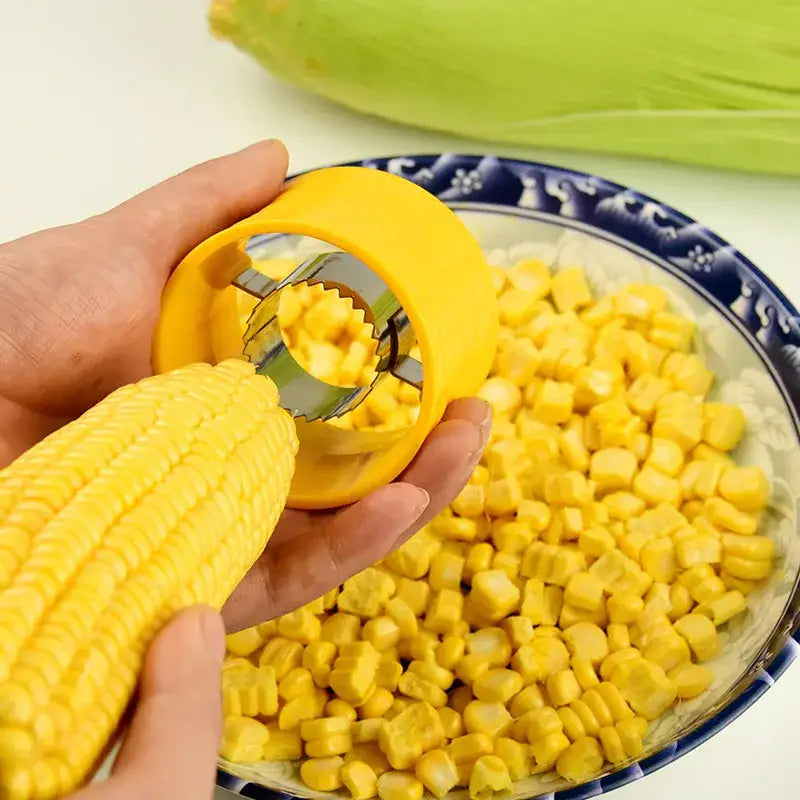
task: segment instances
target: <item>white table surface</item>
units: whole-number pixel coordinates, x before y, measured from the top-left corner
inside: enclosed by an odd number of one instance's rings
[[[517,155],[583,169],[637,188],[697,218],[734,243],[764,269],[796,304],[800,304],[800,180],[750,176],[618,158],[528,149],[499,148],[411,130],[356,115],[278,83],[229,45],[211,40],[205,25],[206,0],[28,0],[0,0],[0,241],[96,213],[168,175],[201,160],[230,151],[262,138],[277,137],[288,143],[293,171],[368,156],[449,150]],[[753,796],[780,797],[800,791],[798,768],[800,668],[796,663],[752,709],[707,744],[665,769],[615,792],[617,800],[645,797],[649,800],[705,800],[710,792],[732,800]]]

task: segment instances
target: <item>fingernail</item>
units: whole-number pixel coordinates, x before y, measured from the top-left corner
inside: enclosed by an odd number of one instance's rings
[[[212,653],[221,665],[224,658],[226,649],[225,634],[225,628],[220,614],[212,608],[206,608],[201,611],[199,618],[199,624],[200,634],[204,651]]]
[[[417,530],[414,524],[423,514],[427,509],[430,503],[430,496],[426,490],[419,487],[413,486],[415,499],[410,506],[408,512],[408,518],[403,532],[395,541],[392,548],[393,550],[399,547],[407,541]]]
[[[491,406],[487,403],[484,402],[485,408],[485,413],[483,419],[478,425],[480,434],[481,445],[481,449],[486,446],[491,432],[493,416]]]

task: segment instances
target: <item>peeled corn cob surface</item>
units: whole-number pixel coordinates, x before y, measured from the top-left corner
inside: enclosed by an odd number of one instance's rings
[[[338,290],[325,288],[322,284],[302,284],[285,288],[280,297],[279,320],[286,345],[296,360],[305,370],[318,379],[337,386],[369,386],[376,376],[377,346],[372,325],[365,322],[363,311],[354,308],[352,299],[340,296]],[[389,374],[384,376],[361,404],[351,412],[328,423],[349,429],[374,430],[396,430],[413,425],[419,415],[420,391]],[[277,258],[253,262],[252,266],[275,280],[282,280],[298,265],[290,259]],[[256,301],[244,292],[238,292],[237,298],[243,332]],[[420,360],[420,352],[415,348],[411,355]]]
[[[220,608],[266,545],[288,495],[297,445],[293,421],[278,405],[277,389],[245,361],[226,361],[214,367],[201,363],[122,387],[78,419],[33,447],[0,473],[0,797],[6,800],[44,800],[70,793],[89,776],[109,744],[133,692],[146,649],[159,629],[180,609],[199,603]]]
[[[657,286],[637,285],[594,299],[579,268],[552,275],[539,261],[528,260],[494,274],[502,328],[495,364],[480,394],[492,405],[495,417],[489,446],[465,489],[449,508],[396,552],[317,601],[286,616],[230,636],[222,686],[231,727],[221,746],[223,759],[242,762],[290,758],[300,763],[300,779],[313,791],[347,790],[354,798],[440,797],[461,786],[474,798],[486,798],[538,773],[578,783],[642,755],[649,726],[678,704],[700,696],[713,682],[708,663],[720,652],[727,622],[747,610],[747,595],[770,579],[774,543],[758,529],[771,492],[761,469],[735,463],[735,452],[746,425],[741,409],[709,399],[715,378],[694,352],[695,324],[670,310],[667,294]],[[239,727],[258,720],[267,743],[244,754]],[[270,706],[255,711],[255,689],[242,692],[242,683],[269,694]]]

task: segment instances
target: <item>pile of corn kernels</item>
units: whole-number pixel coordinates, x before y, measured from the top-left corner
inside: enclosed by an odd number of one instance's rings
[[[738,407],[705,401],[715,378],[692,351],[694,324],[668,311],[668,295],[655,285],[635,285],[595,301],[579,268],[551,275],[540,261],[522,261],[509,270],[494,270],[502,332],[492,373],[479,393],[495,412],[491,441],[465,489],[444,513],[394,553],[318,600],[288,615],[229,636],[222,681],[225,715],[222,756],[230,761],[297,760],[301,781],[317,792],[346,788],[355,800],[419,800],[426,790],[436,797],[465,786],[474,799],[513,789],[511,782],[549,771],[575,783],[641,756],[647,726],[679,702],[702,695],[714,677],[706,663],[720,651],[719,628],[746,609],[746,595],[764,584],[772,572],[773,542],[756,531],[770,491],[761,469],[737,465],[730,456],[743,434],[745,419]],[[369,382],[374,365],[361,316],[339,313],[327,293],[302,287],[281,318],[288,341],[309,368],[337,383]],[[410,424],[418,398],[397,382],[345,424],[358,428]]]

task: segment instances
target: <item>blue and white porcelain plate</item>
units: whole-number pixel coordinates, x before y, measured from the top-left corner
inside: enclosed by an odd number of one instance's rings
[[[582,266],[596,295],[630,282],[656,283],[669,291],[674,309],[697,322],[699,351],[718,379],[712,396],[741,406],[748,419],[748,431],[738,450],[738,460],[764,468],[774,493],[763,529],[776,542],[777,574],[767,587],[749,596],[749,611],[732,622],[723,636],[724,650],[711,665],[716,679],[708,693],[665,715],[650,728],[643,758],[580,786],[569,786],[555,778],[538,776],[517,784],[515,798],[552,796],[557,800],[579,800],[604,793],[664,766],[699,745],[735,719],[772,685],[800,652],[798,576],[800,572],[800,481],[800,318],[790,302],[755,265],[719,236],[682,214],[638,192],[597,177],[547,165],[492,157],[447,154],[367,160],[357,165],[393,173],[419,184],[453,208],[478,239],[492,264],[506,267],[525,257],[539,257],[554,271],[573,266]],[[316,796],[300,784],[290,764],[262,764],[246,767],[220,762],[218,785],[242,796],[262,800]],[[255,255],[305,258],[321,245],[294,237],[269,236],[250,243]]]

